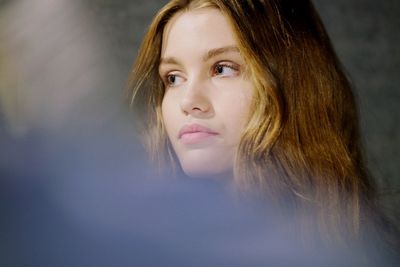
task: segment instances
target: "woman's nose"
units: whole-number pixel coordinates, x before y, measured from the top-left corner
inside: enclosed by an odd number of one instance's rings
[[[206,83],[197,81],[193,81],[188,83],[186,87],[180,102],[180,106],[182,111],[186,115],[191,115],[197,117],[207,117],[212,115],[213,111],[209,89]]]

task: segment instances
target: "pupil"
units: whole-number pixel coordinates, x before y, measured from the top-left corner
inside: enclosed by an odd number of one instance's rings
[[[176,78],[175,75],[171,75],[169,78],[169,82],[172,83],[174,83]]]
[[[217,73],[220,73],[218,74],[223,73],[223,66],[218,66],[217,69]]]

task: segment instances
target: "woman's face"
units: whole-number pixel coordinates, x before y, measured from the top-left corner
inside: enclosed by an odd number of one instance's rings
[[[165,85],[165,93],[162,104],[162,114],[167,134],[184,172],[191,177],[209,176],[223,176],[232,175],[234,156],[240,140],[242,132],[248,118],[253,89],[251,81],[245,76],[245,63],[237,47],[233,32],[226,18],[216,9],[204,8],[198,10],[179,13],[172,18],[165,28],[164,33],[159,71]]]

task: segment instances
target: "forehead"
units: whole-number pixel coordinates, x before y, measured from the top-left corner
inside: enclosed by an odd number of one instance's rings
[[[223,46],[231,46],[236,45],[234,34],[231,26],[225,16],[216,8],[207,8],[209,7],[176,13],[165,27],[163,35],[162,50],[162,56],[166,56],[185,51],[185,49],[191,50],[192,49],[201,49],[205,50]]]

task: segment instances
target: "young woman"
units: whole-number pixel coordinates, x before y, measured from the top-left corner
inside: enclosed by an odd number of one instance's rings
[[[346,243],[350,241],[362,241],[385,223],[376,205],[375,187],[367,172],[361,149],[357,110],[351,87],[334,52],[328,36],[319,17],[309,0],[172,0],[156,15],[144,39],[130,78],[131,104],[142,123],[143,135],[151,157],[162,171],[182,172],[191,177],[211,177],[233,181],[237,188],[256,190],[275,206],[306,217],[300,227],[306,234],[310,228],[323,240],[336,243]]]

